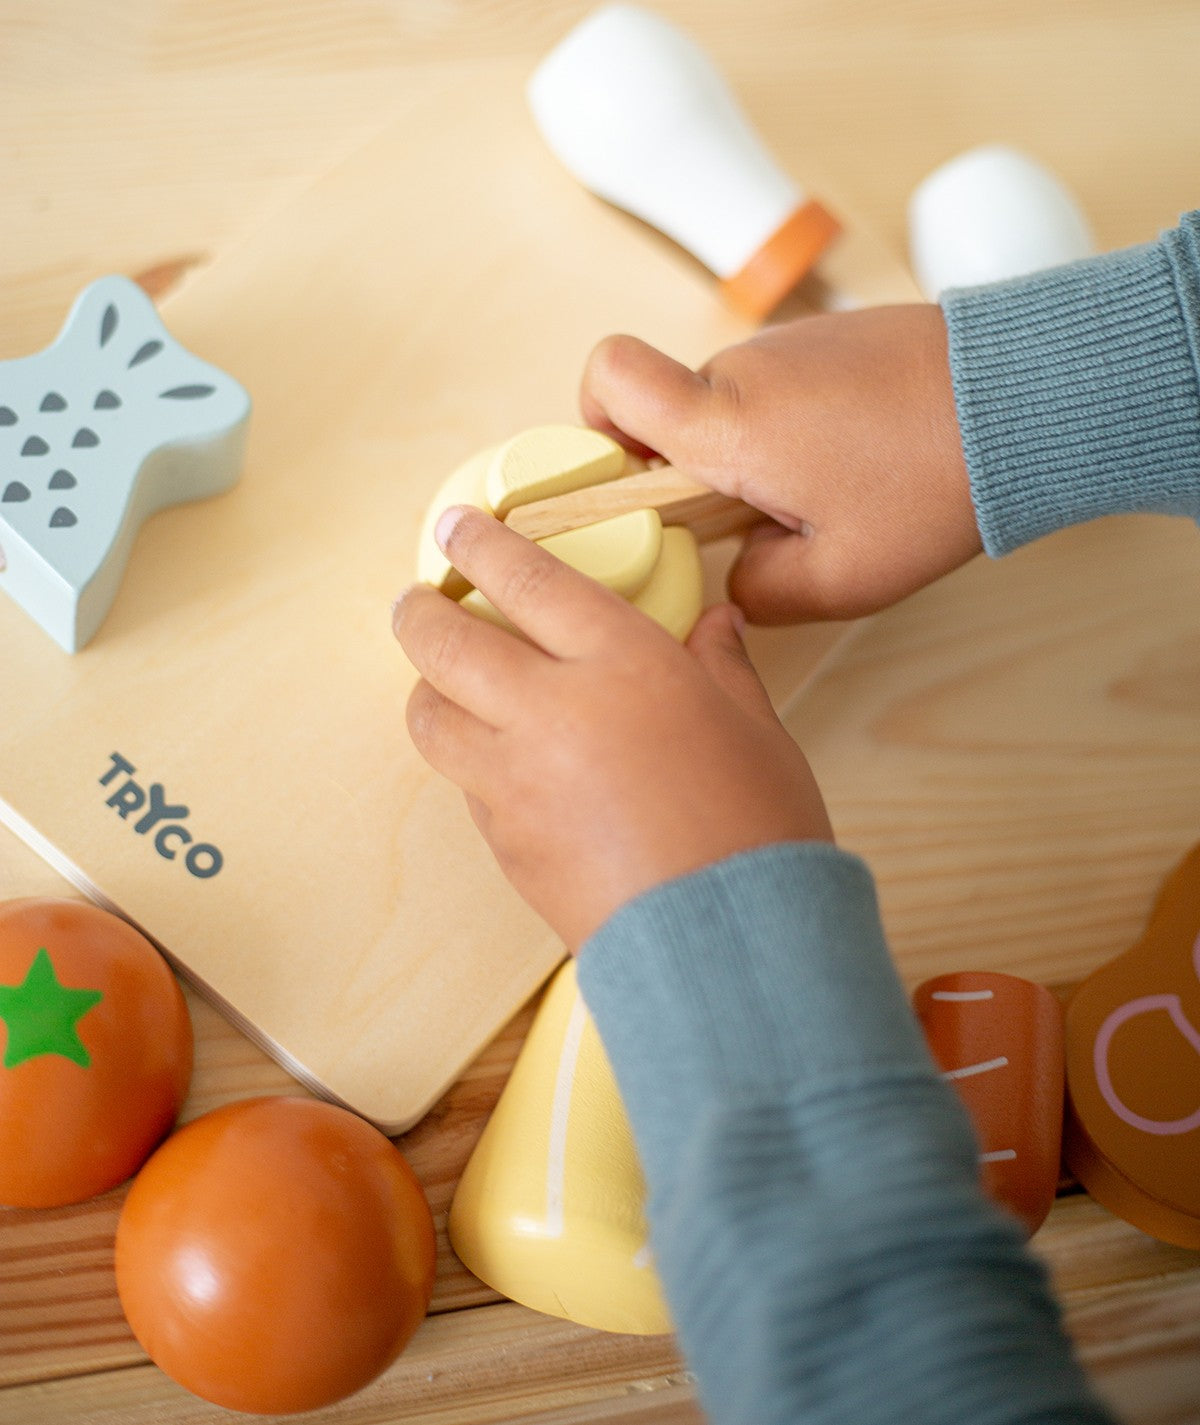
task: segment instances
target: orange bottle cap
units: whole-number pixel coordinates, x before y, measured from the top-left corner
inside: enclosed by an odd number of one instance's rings
[[[739,271],[721,283],[721,293],[727,304],[740,314],[758,322],[766,318],[811,269],[827,247],[842,230],[839,221],[816,200],[809,200],[799,207],[751,257]]]

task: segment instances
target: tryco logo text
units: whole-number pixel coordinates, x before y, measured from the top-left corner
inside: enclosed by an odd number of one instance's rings
[[[105,804],[114,809],[121,819],[130,823],[135,834],[146,836],[153,832],[153,845],[158,854],[170,862],[180,859],[188,872],[197,879],[208,879],[218,874],[223,865],[223,855],[213,843],[196,841],[189,829],[182,824],[189,817],[189,807],[169,802],[162,783],[152,782],[146,788],[132,778],[137,768],[118,753],[112,753],[110,767],[99,779],[100,786],[112,788]]]

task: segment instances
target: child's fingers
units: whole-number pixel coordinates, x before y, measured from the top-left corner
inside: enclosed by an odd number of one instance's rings
[[[689,432],[704,418],[711,406],[712,388],[702,376],[637,338],[621,335],[606,337],[592,352],[585,367],[580,396],[581,410],[586,424],[612,435],[644,455],[661,454],[679,462]]]
[[[490,725],[501,726],[529,706],[529,684],[546,662],[543,654],[510,633],[477,617],[429,586],[415,585],[399,598],[393,610],[393,633],[420,675],[447,697]]]
[[[488,515],[467,505],[446,510],[437,525],[437,539],[456,569],[488,599],[518,629],[548,653],[560,658],[576,658],[598,649],[613,638],[623,636],[637,617],[625,601]]]
[[[700,616],[687,641],[687,647],[699,660],[713,679],[742,708],[753,715],[775,717],[768,694],[750,660],[737,625],[738,613],[733,605],[724,604],[709,608]]]
[[[406,722],[414,746],[435,771],[457,784],[472,798],[481,798],[494,771],[498,755],[497,744],[499,736],[497,731],[446,697],[423,678],[417,683],[409,697],[406,709]]]

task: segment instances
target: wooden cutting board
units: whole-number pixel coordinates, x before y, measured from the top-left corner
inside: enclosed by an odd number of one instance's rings
[[[169,299],[162,315],[180,342],[241,380],[255,402],[246,474],[228,495],[156,515],[139,536],[116,604],[92,644],[70,657],[7,600],[0,600],[0,646],[5,651],[0,787],[3,819],[86,892],[129,917],[160,943],[181,971],[302,1080],[398,1133],[416,1121],[561,958],[561,947],[500,878],[455,789],[430,772],[407,741],[403,707],[414,676],[390,635],[390,600],[412,578],[418,525],[444,475],[474,451],[532,424],[576,418],[577,380],[589,348],[608,331],[628,329],[694,363],[750,330],[719,307],[712,279],[675,247],[581,191],[545,151],[523,107],[523,68],[490,62],[415,79],[401,119]],[[912,281],[886,250],[854,227],[825,270],[858,283],[859,300],[913,299]],[[128,781],[188,810],[183,826],[218,853],[167,859],[120,809]],[[834,637],[820,629],[762,637],[755,650],[777,702],[787,702]]]

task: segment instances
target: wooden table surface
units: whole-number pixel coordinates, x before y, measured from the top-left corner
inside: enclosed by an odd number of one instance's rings
[[[1200,833],[1200,539],[1192,527],[1148,519],[1106,522],[1059,536],[996,565],[980,562],[860,629],[788,720],[815,763],[842,840],[876,867],[891,941],[907,983],[952,968],[1008,969],[1064,990],[1136,939],[1160,879]],[[0,359],[24,354],[47,341],[79,287],[105,271],[127,272],[161,292],[236,243],[300,190],[387,126],[412,72],[500,55],[534,62],[590,5],[569,0],[92,0],[7,0],[0,8],[0,124],[5,135],[0,260]],[[1145,240],[1197,202],[1200,12],[1191,0],[900,0],[661,0],[660,11],[684,23],[713,52],[779,154],[802,152],[898,248],[907,193],[933,165],[974,142],[1008,140],[1046,160],[1080,196],[1104,248]],[[340,1422],[693,1421],[700,1417],[688,1375],[670,1340],[602,1336],[501,1301],[457,1264],[442,1235],[433,1312],[399,1362],[367,1392],[311,1418]],[[0,1422],[208,1422],[230,1417],[182,1392],[145,1360],[121,1317],[110,1267],[121,1189],[73,1209],[0,1214]],[[1073,1335],[1100,1388],[1130,1422],[1200,1422],[1200,1255],[1154,1242],[1067,1187],[1034,1244],[1052,1269]],[[455,1184],[530,1022],[526,1009],[401,1145],[426,1185],[440,1228]],[[209,1007],[190,996],[199,1047],[188,1118],[224,1101],[296,1086]],[[0,897],[73,892],[7,832],[0,834]],[[0,710],[20,693],[0,679]]]

